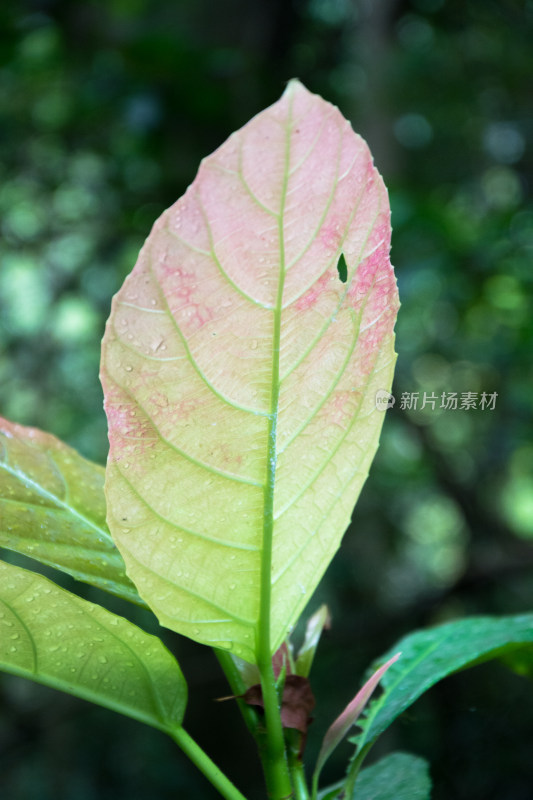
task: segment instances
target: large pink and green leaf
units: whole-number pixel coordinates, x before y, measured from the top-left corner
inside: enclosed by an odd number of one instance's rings
[[[245,660],[256,662],[260,629],[270,623],[272,652],[277,649],[300,614],[339,545],[376,449],[384,414],[375,408],[376,390],[390,388],[394,366],[393,331],[398,295],[389,259],[390,225],[386,191],[367,147],[337,110],[293,80],[280,100],[252,120],[202,163],[198,175],[183,197],[157,220],[133,271],[116,297],[104,340],[102,370],[111,445],[107,476],[108,522],[132,580],[163,624],[203,643],[230,649]]]

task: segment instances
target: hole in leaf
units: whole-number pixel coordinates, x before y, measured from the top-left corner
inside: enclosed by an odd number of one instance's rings
[[[347,266],[345,258],[343,253],[341,253],[339,260],[337,264],[337,269],[340,281],[346,284],[347,280]]]

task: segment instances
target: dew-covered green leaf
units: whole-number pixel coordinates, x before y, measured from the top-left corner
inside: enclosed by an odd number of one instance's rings
[[[292,80],[282,98],[247,124],[204,161],[188,192],[156,222],[134,269],[115,298],[103,345],[102,376],[111,443],[107,475],[108,523],[137,589],[164,625],[201,642],[230,650],[250,662],[265,661],[284,641],[337,550],[376,450],[384,413],[376,408],[376,392],[390,388],[394,364],[393,327],[397,309],[397,290],[389,259],[390,218],[387,194],[368,149],[336,108]]]
[[[22,426],[0,418],[0,546],[21,553],[65,572],[80,580],[139,604],[143,604],[134,586],[126,576],[124,562],[113,542],[105,520],[104,469],[82,457],[75,451],[53,436],[36,429]]]
[[[431,781],[429,773],[429,766],[424,759],[405,753],[394,753],[385,757],[375,764],[361,771],[357,778],[351,800],[430,800],[431,794]],[[336,800],[342,790],[343,781],[319,793],[319,800]],[[350,800],[346,794],[344,800]]]
[[[57,586],[46,578],[21,568],[0,562],[0,669],[38,682],[93,702],[168,732],[181,725],[187,698],[187,688],[178,664],[159,639],[146,633],[128,621]]]
[[[398,642],[380,661],[399,649],[403,656],[389,668],[381,683],[383,692],[379,698],[371,702],[358,723],[363,732],[352,740],[358,744],[358,754],[369,748],[378,736],[406,709],[419,697],[440,680],[457,671],[497,657],[504,657],[515,650],[533,644],[533,614],[501,618],[477,617],[449,623],[434,628],[413,633]]]

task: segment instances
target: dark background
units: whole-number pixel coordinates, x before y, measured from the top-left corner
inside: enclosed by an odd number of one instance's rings
[[[0,414],[53,432],[94,460],[105,461],[107,442],[98,373],[99,345],[112,294],[119,288],[154,220],[193,180],[199,160],[262,108],[278,99],[288,78],[297,76],[313,91],[336,103],[368,142],[391,193],[393,250],[402,303],[397,328],[396,406],[387,414],[380,450],[341,551],[309,609],[328,601],[334,624],[321,646],[312,681],[319,702],[307,749],[313,759],[326,727],[356,691],[367,664],[412,628],[473,614],[507,614],[533,610],[532,346],[531,291],[533,243],[533,3],[529,0],[219,0],[111,0],[99,2],[9,0],[0,6],[0,209],[2,236],[0,271]],[[7,676],[0,683],[0,793],[7,800],[166,800],[217,796],[165,736],[105,710]],[[533,796],[533,700],[531,684],[494,663],[448,678],[402,716],[372,753],[372,759],[393,749],[410,750],[431,759],[435,800],[531,800]],[[233,705],[212,703],[227,690],[211,652],[165,632],[164,639],[179,656],[192,693],[186,726],[252,799],[263,797],[258,764]],[[401,393],[498,392],[495,409],[402,411]],[[69,587],[131,617],[131,610],[93,590],[66,582]],[[324,777],[339,779],[350,748],[344,744]],[[137,616],[138,623],[156,631],[150,617]]]

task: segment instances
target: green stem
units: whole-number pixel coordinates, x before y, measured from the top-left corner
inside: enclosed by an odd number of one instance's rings
[[[311,800],[317,800],[318,793],[318,789],[319,773],[315,770],[312,777],[311,790]]]
[[[268,739],[266,732],[260,724],[256,711],[243,700],[238,698],[238,703],[246,725],[256,740],[264,769],[267,782],[270,791],[274,792],[278,779],[271,776],[272,762]],[[231,688],[235,695],[244,694],[247,688],[230,654],[217,649],[216,654],[220,664],[225,673]],[[285,759],[283,736],[283,730],[281,730],[282,741],[281,746],[282,758]],[[286,784],[282,783],[282,791],[290,791],[290,782]],[[273,768],[277,773],[277,767]]]
[[[214,652],[227,679],[231,689],[236,698],[239,709],[246,725],[253,737],[257,740],[258,736],[258,716],[255,710],[249,705],[239,696],[244,694],[248,688],[242,679],[241,675],[234,662],[231,656],[228,652],[214,648]]]
[[[310,796],[308,788],[302,761],[297,752],[290,750],[289,753],[289,765],[294,791],[294,796],[295,800],[310,800]]]
[[[294,790],[294,796],[295,800],[310,800],[310,796],[301,762],[298,768],[292,771],[292,775]]]
[[[246,725],[256,740],[264,770],[268,789],[270,797],[279,799],[292,797],[292,789],[285,754],[285,745],[279,710],[279,702],[274,674],[272,669],[271,658],[269,664],[272,674],[272,679],[274,690],[274,700],[269,699],[269,704],[274,703],[276,712],[272,713],[271,704],[267,714],[267,702],[265,701],[265,714],[266,730],[262,731],[255,710],[239,698],[238,703]],[[219,650],[215,650],[216,655],[235,695],[244,693],[247,688],[229,653]],[[271,732],[279,727],[275,739]],[[264,683],[261,679],[263,694],[265,699]]]
[[[181,749],[212,784],[226,800],[247,800],[244,796],[222,772],[202,749],[181,726],[169,732],[171,736]]]
[[[348,771],[348,775],[343,787],[345,796],[351,798],[354,794],[355,783],[363,762],[373,743],[369,743],[360,750],[351,764]]]
[[[265,744],[260,750],[269,797],[273,800],[290,800],[293,796],[292,788],[285,751],[285,745],[275,678],[270,655],[268,661],[259,663],[265,718]]]

